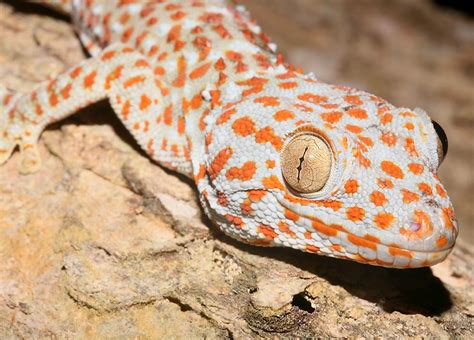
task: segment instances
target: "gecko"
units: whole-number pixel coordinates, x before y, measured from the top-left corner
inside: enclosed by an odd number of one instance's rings
[[[440,165],[447,153],[447,139],[443,129],[422,110],[396,107],[376,95],[345,86],[328,84],[286,62],[244,7],[222,0],[112,0],[53,0],[49,5],[68,13],[90,57],[74,67],[37,86],[32,92],[20,93],[0,86],[0,164],[6,163],[17,147],[20,155],[19,171],[27,175],[42,167],[37,142],[45,127],[97,101],[107,99],[112,109],[148,156],[158,164],[193,179],[204,211],[218,228],[233,238],[252,245],[285,247],[366,264],[395,268],[412,268],[430,266],[443,261],[453,249],[458,232],[458,228],[452,204],[437,174]]]

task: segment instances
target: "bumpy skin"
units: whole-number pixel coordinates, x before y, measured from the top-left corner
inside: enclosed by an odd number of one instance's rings
[[[12,93],[4,89],[0,90],[0,164],[7,161],[15,146],[19,144],[23,159],[21,171],[32,172],[40,166],[36,143],[44,127],[99,99],[108,98],[115,112],[150,157],[161,164],[194,178],[206,213],[226,234],[248,243],[269,246],[286,246],[310,252],[376,265],[401,268],[427,266],[443,261],[453,247],[458,232],[451,203],[436,174],[438,166],[437,137],[430,119],[423,111],[398,108],[371,94],[347,87],[326,84],[296,70],[274,54],[274,47],[242,8],[217,0],[158,1],[124,0],[75,0],[71,4],[63,0],[63,9],[71,13],[81,39],[93,57],[27,94]],[[328,181],[319,192],[300,195],[290,188],[282,176],[281,154],[291,137],[305,132],[323,137],[332,151],[332,164]]]

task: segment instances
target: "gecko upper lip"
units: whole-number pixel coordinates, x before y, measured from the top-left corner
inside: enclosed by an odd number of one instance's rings
[[[377,245],[381,245],[392,248],[404,251],[421,254],[435,254],[451,250],[454,247],[456,236],[448,238],[446,243],[443,247],[435,248],[428,250],[410,247],[403,247],[395,242],[391,243],[383,242],[376,242],[372,239],[365,236],[359,236],[351,232],[341,225],[335,224],[326,224],[320,219],[314,216],[297,213],[294,209],[282,203],[282,206],[301,217],[310,220],[313,224],[313,226],[317,232],[327,235],[328,237],[337,235],[338,233],[342,233],[349,237],[357,239],[370,248],[376,248]],[[443,222],[440,222],[444,225],[438,229],[442,229],[440,230],[446,229]]]

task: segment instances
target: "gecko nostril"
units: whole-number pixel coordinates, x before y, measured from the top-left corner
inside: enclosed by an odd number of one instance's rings
[[[409,227],[410,231],[415,232],[419,231],[420,230],[422,226],[421,223],[419,223],[412,221],[411,223],[410,221]]]

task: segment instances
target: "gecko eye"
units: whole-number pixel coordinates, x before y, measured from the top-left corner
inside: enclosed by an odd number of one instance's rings
[[[433,119],[432,122],[438,138],[437,139],[437,150],[439,162],[440,165],[446,156],[448,149],[448,139],[446,134],[442,127],[435,121]]]
[[[305,194],[318,192],[324,187],[327,182],[330,175],[332,163],[332,152],[326,141],[320,136],[310,133],[303,133],[294,136],[285,146],[281,155],[282,173],[284,178],[287,183],[295,192]]]

